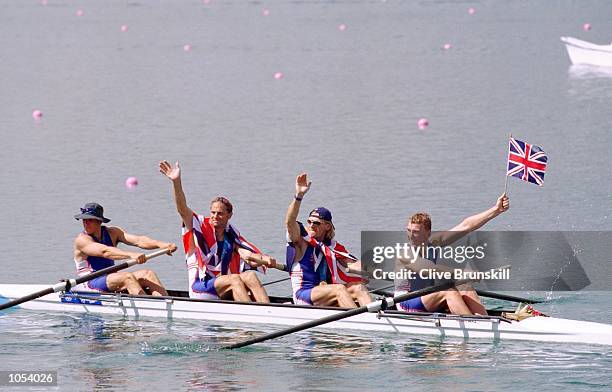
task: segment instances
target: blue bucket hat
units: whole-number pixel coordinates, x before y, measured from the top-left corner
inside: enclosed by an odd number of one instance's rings
[[[103,207],[97,203],[87,203],[84,207],[80,209],[81,213],[73,216],[76,220],[83,219],[95,219],[107,224],[111,220],[103,216]]]

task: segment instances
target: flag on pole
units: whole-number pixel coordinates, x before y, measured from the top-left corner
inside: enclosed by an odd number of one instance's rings
[[[507,176],[511,176],[542,186],[547,164],[547,156],[544,152],[541,147],[529,144],[525,142],[510,137],[509,142],[509,146],[507,170]]]

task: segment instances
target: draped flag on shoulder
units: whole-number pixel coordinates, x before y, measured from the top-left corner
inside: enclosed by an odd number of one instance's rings
[[[194,213],[192,220],[192,230],[186,230],[184,225],[182,231],[183,243],[186,256],[187,265],[188,269],[197,268],[199,272],[199,276],[202,280],[208,275],[214,277],[222,274],[224,264],[227,264],[227,274],[240,273],[254,268],[241,259],[237,251],[234,251],[228,256],[229,260],[221,260],[217,251],[217,242],[214,228],[210,222],[210,218]],[[235,246],[260,254],[261,252],[256,246],[246,240],[233,225],[229,224],[226,229],[226,234],[229,239]],[[263,273],[267,272],[265,266],[260,266],[257,270]]]
[[[548,159],[542,148],[510,137],[509,142],[509,147],[507,169],[507,176],[511,176],[519,178],[524,181],[531,182],[542,187]]]
[[[315,270],[317,270],[321,261],[325,261],[331,274],[331,281],[335,284],[341,284],[363,282],[363,278],[358,274],[350,272],[347,263],[358,262],[358,258],[348,252],[348,250],[341,244],[334,240],[332,240],[327,244],[321,241],[319,241],[308,235],[302,224],[297,222],[300,228],[302,238],[311,246],[314,248],[314,252]],[[287,232],[287,234],[288,247],[292,246]],[[286,264],[290,266],[293,261],[288,259]],[[293,254],[288,252],[291,256],[293,259]]]

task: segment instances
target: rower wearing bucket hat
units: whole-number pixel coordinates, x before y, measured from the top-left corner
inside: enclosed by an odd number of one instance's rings
[[[146,262],[145,254],[140,252],[130,252],[115,247],[119,242],[144,249],[150,249],[167,248],[169,255],[177,249],[176,244],[158,241],[145,236],[131,234],[118,227],[102,225],[111,221],[104,216],[103,207],[97,203],[87,203],[74,218],[82,221],[84,230],[76,238],[74,242],[74,259],[79,277],[114,265],[114,260],[136,259],[139,264]],[[147,293],[145,289],[154,295],[169,295],[156,275],[152,270],[145,269],[132,272],[117,272],[99,277],[82,284],[79,289],[107,292],[118,292],[127,290],[129,294],[142,295]]]
[[[324,207],[315,208],[309,213],[306,229],[297,219],[302,199],[309,189],[311,184],[308,180],[306,172],[297,176],[295,187],[296,193],[288,209],[285,220],[287,231],[287,267],[290,272],[293,291],[293,299],[296,304],[324,306],[337,306],[351,308],[356,308],[355,300],[362,306],[372,301],[370,296],[360,276],[349,271],[348,266],[354,267],[360,263],[357,258],[348,253],[345,247],[335,240],[335,229],[330,211]]]

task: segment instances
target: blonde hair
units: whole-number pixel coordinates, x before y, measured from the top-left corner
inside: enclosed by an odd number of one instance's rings
[[[212,209],[212,205],[217,202],[223,204],[227,211],[227,212],[231,214],[233,211],[233,207],[230,201],[226,198],[222,196],[217,196],[210,202],[210,206]]]
[[[330,228],[325,235],[324,239],[327,243],[327,241],[331,241],[335,236],[335,229],[333,225],[330,222],[326,221],[324,222],[329,223],[330,227]]]

